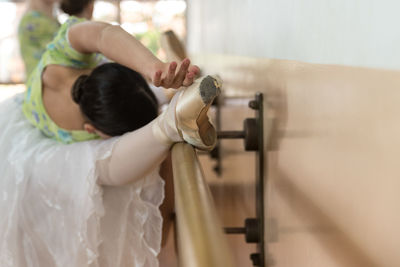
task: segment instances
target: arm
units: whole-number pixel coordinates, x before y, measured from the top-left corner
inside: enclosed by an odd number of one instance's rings
[[[116,62],[126,66],[142,74],[145,78],[149,79],[157,86],[162,86],[166,88],[178,88],[181,86],[187,86],[193,83],[193,79],[199,71],[198,66],[190,66],[190,61],[187,59],[183,60],[179,68],[177,62],[164,63],[157,58],[135,38],[121,28],[121,27],[99,22],[84,22],[73,25],[68,32],[68,37],[72,47],[79,52],[84,53],[92,53],[97,52],[101,53],[108,58]]]

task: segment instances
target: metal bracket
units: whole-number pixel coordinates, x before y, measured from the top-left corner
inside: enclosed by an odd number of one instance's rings
[[[263,93],[257,93],[254,100],[249,101],[249,107],[254,110],[256,114],[255,118],[249,118],[244,120],[243,129],[242,131],[218,131],[218,138],[223,139],[227,138],[232,139],[244,139],[244,147],[246,151],[256,151],[256,184],[255,188],[256,192],[256,218],[246,218],[244,227],[225,228],[225,232],[228,234],[244,234],[247,243],[257,243],[257,252],[250,255],[253,265],[262,267],[266,266],[266,256],[265,258],[266,249],[264,237],[265,227],[264,205],[265,201],[264,182],[264,166],[265,162],[264,157],[264,135],[263,124],[264,120],[263,109]],[[217,164],[214,169],[218,174],[222,173],[220,149],[220,142],[218,142],[217,148],[210,155],[217,160]],[[217,130],[219,130],[220,124],[220,105],[218,102],[217,107]]]

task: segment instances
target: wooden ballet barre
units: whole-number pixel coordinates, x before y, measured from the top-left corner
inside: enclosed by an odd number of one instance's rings
[[[184,143],[176,143],[172,149],[172,162],[174,179],[176,216],[177,220],[178,250],[179,266],[184,267],[234,267],[232,254],[228,247],[228,243],[222,227],[217,216],[215,205],[208,186],[203,177],[203,172],[195,151],[191,145]]]

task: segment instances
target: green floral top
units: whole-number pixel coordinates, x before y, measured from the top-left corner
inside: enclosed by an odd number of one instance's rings
[[[20,47],[22,57],[25,64],[26,72],[27,78],[36,66],[45,50],[47,44],[51,42],[59,29],[61,25],[53,18],[51,18],[37,11],[30,11],[25,14],[22,18],[19,24],[18,31],[18,36]]]
[[[61,142],[66,144],[76,142],[97,139],[99,135],[91,134],[83,130],[73,131],[62,129],[53,122],[47,113],[43,104],[42,97],[42,81],[41,79],[42,73],[46,66],[52,64],[81,69],[93,68],[105,61],[105,57],[98,53],[88,54],[83,54],[78,52],[72,48],[67,38],[68,30],[72,25],[86,20],[71,16],[61,27],[53,41],[48,45],[46,50],[38,64],[27,81],[27,89],[25,95],[23,106],[23,112],[29,122],[38,128],[47,136]]]

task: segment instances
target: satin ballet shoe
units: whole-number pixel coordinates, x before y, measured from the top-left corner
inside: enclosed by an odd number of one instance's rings
[[[185,141],[199,149],[204,150],[212,150],[216,144],[217,138],[215,128],[209,120],[207,113],[213,101],[220,93],[221,82],[211,76],[207,76],[202,78],[197,79],[192,85],[185,89],[181,89],[175,94],[167,108],[153,123],[153,133],[160,141],[168,145],[177,142]]]
[[[180,94],[176,107],[176,126],[184,140],[188,143],[202,150],[212,150],[215,146],[217,139],[217,135],[214,127],[208,118],[207,113],[214,99],[220,94],[221,82],[211,76],[205,76],[205,77],[198,79],[189,87]]]

